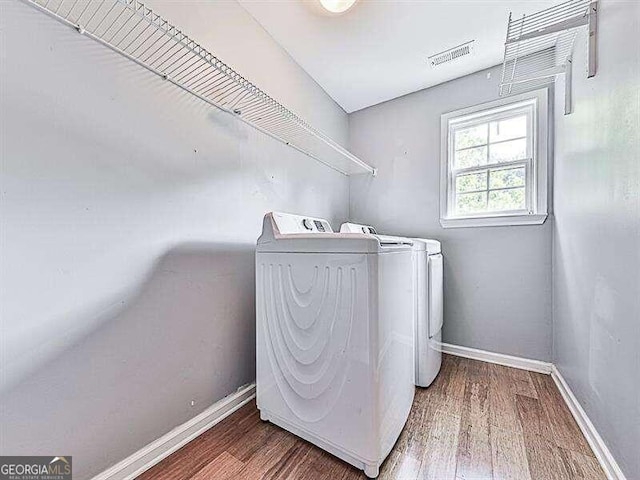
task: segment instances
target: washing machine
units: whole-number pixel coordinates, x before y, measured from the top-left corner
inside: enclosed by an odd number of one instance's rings
[[[412,242],[405,238],[360,234],[335,234],[325,219],[271,212],[264,217],[262,233],[257,243],[256,260],[256,314],[257,405],[262,419],[276,424],[364,471],[369,478],[376,478],[382,463],[391,450],[408,418],[415,392],[414,337],[413,286],[411,280],[413,265]]]
[[[436,240],[413,238],[414,264],[413,275],[416,289],[415,304],[415,370],[416,374],[415,385],[422,387],[428,387],[436,377],[440,370],[442,361],[443,292],[443,259],[440,242]],[[376,229],[371,226],[352,223],[344,223],[339,230],[343,233],[376,233]]]

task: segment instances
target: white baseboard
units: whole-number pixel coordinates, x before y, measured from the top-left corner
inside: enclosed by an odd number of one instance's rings
[[[466,347],[442,343],[442,352],[453,355],[505,366],[546,374],[551,374],[552,368],[552,364],[547,362],[502,354]]]
[[[572,414],[590,446],[603,469],[609,480],[626,480],[625,476],[593,424],[580,404],[567,383],[555,365],[553,365],[551,375]]]
[[[530,371],[551,375],[564,400],[609,480],[626,480],[625,476],[591,421],[555,365],[551,363],[507,355],[466,347],[443,343],[441,348],[444,353]]]
[[[158,463],[165,458],[237,410],[255,397],[255,383],[245,387],[217,402],[192,419],[177,427],[120,462],[96,476],[91,480],[131,480]]]

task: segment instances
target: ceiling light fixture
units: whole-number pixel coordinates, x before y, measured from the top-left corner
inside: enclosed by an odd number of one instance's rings
[[[341,14],[345,13],[354,6],[357,0],[319,0],[320,5],[328,12],[332,14]]]

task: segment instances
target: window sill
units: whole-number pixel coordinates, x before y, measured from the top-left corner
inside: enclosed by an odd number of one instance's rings
[[[549,214],[543,214],[508,215],[499,216],[483,217],[449,218],[441,218],[440,222],[443,228],[486,227],[499,226],[539,225],[544,223],[548,215]]]

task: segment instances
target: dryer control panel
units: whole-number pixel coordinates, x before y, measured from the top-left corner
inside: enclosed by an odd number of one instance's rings
[[[328,221],[323,219],[276,212],[273,212],[273,219],[278,229],[281,234],[294,234],[299,233],[303,234],[318,233],[334,233]]]
[[[377,233],[374,227],[367,225],[358,224],[352,223],[342,223],[340,230],[341,233],[356,233],[373,234],[377,234]]]

